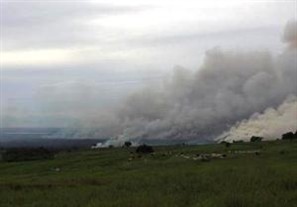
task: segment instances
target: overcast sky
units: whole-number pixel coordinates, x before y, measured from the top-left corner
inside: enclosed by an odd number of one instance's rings
[[[178,65],[192,70],[198,70],[203,58],[205,51],[217,47],[227,50],[267,50],[277,55],[284,47],[280,39],[284,26],[289,19],[296,19],[296,1],[267,1],[263,0],[245,1],[235,1],[209,0],[205,1],[149,0],[97,0],[93,1],[23,0],[18,1],[10,0],[1,0],[1,110],[2,126],[49,126],[61,123],[82,106],[86,106],[98,110],[106,110],[129,93],[146,84],[154,84],[164,79],[169,72]]]

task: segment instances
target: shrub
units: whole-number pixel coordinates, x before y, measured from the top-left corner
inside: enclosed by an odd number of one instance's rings
[[[221,144],[224,144],[226,148],[229,148],[231,145],[231,143],[226,141],[222,141]]]
[[[136,152],[138,153],[147,154],[155,152],[154,151],[152,147],[153,146],[149,146],[144,144],[142,145],[141,145],[136,148]]]
[[[292,132],[288,132],[282,135],[282,140],[288,140],[292,141],[293,139],[297,139],[297,132],[296,130],[295,134]]]
[[[126,141],[124,144],[124,148],[125,147],[129,148],[132,144],[130,141]]]
[[[244,141],[242,140],[233,140],[233,142],[234,144],[239,143],[244,143]]]
[[[252,136],[250,140],[250,142],[261,142],[263,138],[264,137]]]
[[[231,145],[231,143],[227,142],[225,144],[226,149],[227,147],[228,149]]]

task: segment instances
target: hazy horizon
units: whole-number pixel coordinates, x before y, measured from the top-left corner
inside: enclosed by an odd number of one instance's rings
[[[286,130],[297,129],[295,116],[289,116],[296,108],[297,83],[296,48],[296,1],[166,1],[100,1],[27,1],[1,0],[1,128],[65,128],[78,130],[75,136],[116,137],[115,141],[146,139],[211,139],[228,134],[228,130],[232,128],[232,139],[240,134],[247,137],[254,133],[270,138]],[[270,132],[259,130],[259,121],[249,121],[248,125],[240,124],[241,120],[263,118],[255,113],[279,120],[290,117],[287,126],[279,126],[278,121],[270,122],[279,131]],[[283,117],[269,115],[269,110],[274,110]],[[66,132],[60,132],[60,136],[71,136]],[[284,108],[291,111],[277,112]],[[250,127],[246,132],[242,127]]]

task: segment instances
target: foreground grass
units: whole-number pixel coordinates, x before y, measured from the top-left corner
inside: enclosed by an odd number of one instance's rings
[[[121,207],[157,207],[161,206],[176,207],[257,207],[289,207],[297,206],[297,142],[288,142],[274,141],[276,142],[250,143],[244,143],[233,145],[229,148],[219,145],[158,147],[154,156],[148,155],[130,160],[131,152],[135,149],[108,149],[93,151],[83,151],[59,153],[54,160],[42,161],[32,161],[12,163],[0,162],[0,207],[7,207],[16,206],[27,207],[39,206],[46,207],[102,207],[108,206]],[[180,154],[193,155],[200,153],[212,153],[210,152],[224,153],[228,156],[224,159],[216,159],[206,162],[183,158]],[[250,150],[260,150],[260,156],[253,153],[233,153],[238,151],[243,152]]]

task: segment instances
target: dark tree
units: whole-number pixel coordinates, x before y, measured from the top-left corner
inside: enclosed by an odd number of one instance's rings
[[[125,147],[129,148],[132,144],[130,141],[126,141],[124,144]]]
[[[153,153],[154,151],[152,147],[153,146],[149,146],[144,144],[139,146],[136,148],[136,153],[140,153],[145,154]]]
[[[231,145],[231,143],[227,142],[225,144],[226,149],[227,147],[228,149]]]
[[[292,141],[293,139],[297,139],[297,133],[294,134],[293,132],[288,132],[282,135],[282,140],[288,140]]]
[[[231,145],[231,143],[226,141],[222,141],[221,144],[224,144],[226,148],[229,148]]]
[[[252,136],[250,140],[250,142],[261,142],[263,138],[264,137]]]
[[[244,143],[244,141],[242,140],[233,140],[233,142],[234,144],[239,143]]]

